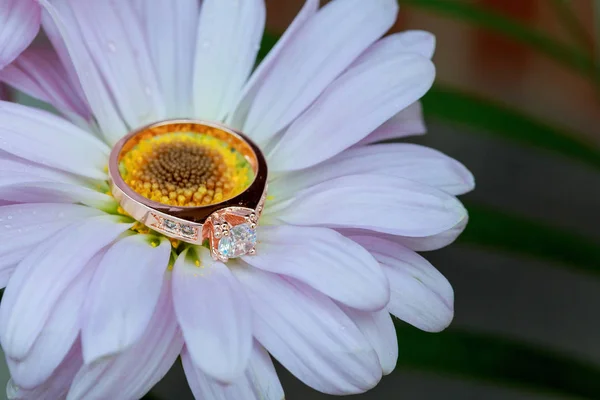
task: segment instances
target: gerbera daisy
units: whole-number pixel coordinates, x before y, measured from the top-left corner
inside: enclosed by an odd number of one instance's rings
[[[427,32],[413,31],[382,37],[394,23],[398,10],[396,0],[336,0],[319,9],[319,0],[309,0],[269,55],[253,70],[264,27],[265,7],[263,0],[41,0],[43,28],[55,50],[29,48],[0,73],[0,80],[53,105],[62,116],[12,103],[0,102],[0,284],[6,288],[0,308],[0,338],[12,376],[8,389],[10,398],[129,399],[143,397],[166,373],[180,355],[192,393],[199,399],[283,399],[283,394],[270,355],[307,385],[329,394],[349,394],[367,391],[394,368],[398,348],[391,314],[425,331],[442,331],[453,318],[453,290],[445,278],[415,251],[433,250],[451,243],[466,226],[467,213],[455,196],[473,189],[473,178],[464,166],[436,151],[413,144],[372,144],[380,140],[424,133],[418,100],[430,87],[436,74],[431,60],[435,40]],[[132,219],[109,193],[107,166],[112,147],[127,133],[157,121],[180,118],[216,121],[246,134],[263,150],[269,167],[269,193],[257,232],[257,254],[216,262],[206,247],[170,240]],[[166,202],[190,202],[196,197],[166,193]],[[160,148],[171,159],[177,146]]]

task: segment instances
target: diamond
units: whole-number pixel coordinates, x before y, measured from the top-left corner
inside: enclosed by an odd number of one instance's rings
[[[220,239],[218,247],[219,254],[229,258],[234,258],[242,256],[251,251],[256,246],[256,231],[249,226],[249,224],[244,223],[236,226],[230,229],[229,237],[228,235]]]
[[[171,220],[167,219],[164,220],[164,225],[167,229],[172,230],[177,230],[178,226],[179,225],[175,222]]]
[[[194,236],[195,234],[195,229],[191,226],[182,224],[181,226],[181,230],[184,235],[190,236]]]

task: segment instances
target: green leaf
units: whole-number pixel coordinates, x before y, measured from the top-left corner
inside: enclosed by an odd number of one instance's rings
[[[422,332],[399,321],[395,321],[400,349],[397,371],[402,369],[419,370],[485,381],[506,386],[517,387],[533,391],[538,391],[590,399],[600,399],[600,369],[596,366],[522,342],[485,334],[450,330],[435,335]]]
[[[423,99],[424,109],[425,114],[454,124],[458,124],[496,135],[560,154],[585,162],[600,169],[600,149],[596,148],[595,144],[587,143],[577,138],[576,134],[564,131],[533,119],[520,112],[509,107],[487,99],[460,91],[446,86],[435,85]]]
[[[467,203],[466,206],[469,211],[469,223],[465,231],[459,238],[459,243],[480,246],[491,249],[565,264],[584,273],[600,274],[600,245],[591,241],[585,237],[570,233],[531,219],[515,216],[486,207]]]
[[[558,42],[548,35],[531,27],[497,13],[489,11],[484,8],[465,1],[447,0],[400,0],[401,4],[433,12],[499,33],[525,45],[554,60],[596,81],[598,77],[598,71],[592,57],[579,49]]]

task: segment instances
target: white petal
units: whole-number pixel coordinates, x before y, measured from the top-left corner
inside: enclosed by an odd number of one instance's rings
[[[365,249],[333,230],[322,228],[283,226],[261,227],[258,232],[260,240],[256,255],[244,257],[246,262],[260,269],[298,279],[330,297],[351,307],[364,310],[381,310],[389,302],[389,288],[387,280],[378,263]]]
[[[84,317],[82,323],[82,344],[85,363],[89,364],[102,357],[123,351],[138,341],[145,331],[153,314],[160,295],[165,272],[169,261],[171,246],[169,240],[162,240],[160,245],[154,249],[149,242],[157,239],[144,235],[133,235],[117,242],[105,254],[96,271],[89,289],[89,295],[86,300]]]
[[[14,360],[9,357],[7,359],[12,378],[19,386],[31,388],[41,385],[50,377],[59,366],[77,339],[81,325],[81,309],[88,292],[89,283],[100,257],[95,257],[87,267],[70,285],[63,293],[55,305],[41,333],[26,357],[21,360]]]
[[[92,116],[85,100],[80,96],[80,92],[75,88],[70,79],[56,52],[47,48],[30,48],[21,54],[15,62],[0,71],[0,80],[29,95],[52,105],[67,116],[74,114],[85,120],[89,120]]]
[[[103,358],[93,363],[82,366],[75,378],[68,395],[67,400],[96,399],[138,399],[144,396],[156,383],[160,381],[169,370],[182,350],[183,343],[173,310],[170,287],[170,282],[165,281],[161,295],[154,314],[144,334],[136,344],[127,350],[117,355]]]
[[[21,52],[27,48],[39,31],[41,16],[41,11],[39,6],[35,0],[4,0],[0,6],[0,70],[13,61]]]
[[[425,237],[411,237],[395,236],[389,237],[390,240],[395,241],[415,251],[431,251],[440,249],[452,244],[465,229],[469,219],[467,214],[463,219],[453,227],[450,229],[433,236]]]
[[[293,284],[281,277],[248,266],[235,268],[234,272],[246,288],[254,314],[253,327],[255,337],[279,362],[304,383],[324,393],[339,395],[361,393],[375,386],[380,379],[382,373],[378,358],[372,347],[349,317],[329,298],[298,282]]]
[[[82,186],[77,185],[53,182],[16,176],[17,180],[9,183],[3,182],[0,186],[0,199],[7,201],[29,203],[81,203],[101,210],[108,211],[116,209],[116,204],[113,197]]]
[[[223,263],[213,261],[207,249],[197,248],[198,255],[195,251],[183,252],[176,261],[173,274],[173,291],[175,311],[186,342],[186,346],[195,365],[215,379],[225,382],[232,382],[240,376],[246,368],[252,345],[251,314],[247,299],[243,288]]]
[[[316,15],[303,25],[295,36],[283,49],[258,91],[243,130],[260,143],[264,143],[291,122],[307,108],[339,74],[343,72],[361,53],[385,33],[393,24],[396,18],[398,6],[395,0],[338,0],[325,5]]]
[[[392,34],[380,40],[363,53],[356,61],[353,65],[357,65],[370,59],[375,60],[383,61],[402,53],[412,53],[431,59],[435,50],[435,36],[429,32],[418,30],[410,30],[403,32]]]
[[[73,174],[55,169],[29,161],[6,152],[0,151],[0,184],[4,185],[19,182],[41,181],[56,182],[79,185],[84,186],[89,184],[89,180]],[[18,177],[20,179],[13,179]]]
[[[62,233],[52,241],[48,241],[31,252],[18,266],[4,294],[2,303],[0,303],[0,338],[3,349],[8,356],[18,360],[23,359],[28,353],[42,330],[56,303],[66,289],[81,272],[93,256],[105,246],[114,240],[131,225],[118,223],[119,218],[111,216],[102,216],[88,219]]]
[[[83,34],[70,6],[69,0],[38,0],[46,12],[43,16],[43,25],[65,64],[70,70],[78,76],[82,90],[99,125],[109,141],[114,144],[121,137],[126,134],[129,130],[109,87],[105,84],[104,78],[95,63],[83,39]]]
[[[149,51],[147,47],[141,24],[129,1],[108,0],[99,2],[94,0],[68,0],[79,27],[82,37],[96,67],[102,76],[124,119],[132,129],[163,119],[165,115],[165,107],[154,71]],[[71,54],[73,59],[80,54]]]
[[[156,70],[157,78],[162,91],[166,109],[166,116],[171,118],[182,117],[187,117],[191,116],[192,92],[191,81],[192,81],[197,29],[199,14],[199,0],[158,0],[156,1],[140,1],[140,10],[151,58]]]
[[[43,241],[55,235],[58,231],[75,222],[91,217],[101,215],[101,212],[93,208],[69,204],[17,204],[0,207],[0,245],[0,268],[2,272],[1,287],[6,286],[7,280],[18,263],[36,246]]]
[[[284,400],[284,393],[269,355],[260,344],[255,343],[249,363],[244,375],[239,378],[234,382],[228,385],[222,384],[210,378],[194,365],[189,354],[185,349],[181,356],[188,383],[194,395],[198,399],[223,400]]]
[[[419,55],[403,53],[381,60],[375,56],[353,67],[333,82],[311,107],[290,126],[273,150],[268,155],[270,169],[275,171],[300,169],[312,166],[329,158],[360,141],[393,116],[423,96],[432,85],[435,75],[435,68],[429,60]]]
[[[28,389],[21,387],[11,379],[7,385],[7,392],[8,400],[25,400],[38,399],[49,400],[64,399],[69,389],[75,375],[82,365],[81,348],[79,341],[76,341],[70,351],[49,379],[42,384],[33,388]]]
[[[353,321],[371,344],[377,353],[384,375],[390,374],[394,369],[396,365],[398,357],[398,342],[394,325],[391,316],[387,310],[383,310],[375,312],[367,312],[345,307],[342,308]]]
[[[443,330],[449,325],[453,318],[454,293],[452,287],[445,277],[426,260],[414,252],[398,244],[379,238],[363,236],[364,237],[351,237],[369,250],[378,260],[382,265],[389,279],[392,293],[388,309],[393,315],[422,330],[429,332],[438,332]]]
[[[324,226],[338,228],[362,228],[390,234],[417,237],[435,235],[453,227],[465,217],[466,211],[459,201],[454,197],[431,187],[402,178],[380,175],[365,174],[340,177],[319,184],[298,193],[294,200],[271,206],[265,210],[265,216],[277,218],[286,223],[295,225]]]
[[[195,117],[212,120],[222,120],[233,108],[254,65],[262,36],[265,22],[265,6],[263,0],[204,0],[201,7],[194,71],[194,101]]]
[[[319,7],[319,0],[306,0],[303,7],[284,33],[253,73],[245,85],[241,94],[236,104],[235,112],[230,114],[227,121],[228,125],[240,130],[242,129],[249,110],[253,103],[258,90],[268,78],[270,72],[279,59],[283,50],[297,35],[300,29],[317,11]]]
[[[277,180],[270,185],[269,194],[278,198],[286,198],[301,190],[329,180],[347,175],[364,173],[394,176],[408,179],[434,187],[454,195],[466,193],[474,188],[474,177],[462,164],[438,151],[423,146],[412,144],[401,144],[393,143],[358,147],[347,150],[327,161],[308,169],[285,175],[282,179]]]
[[[425,124],[421,102],[417,101],[398,113],[372,132],[362,140],[355,145],[358,146],[388,140],[396,139],[416,135],[422,135],[427,132],[427,128]]]
[[[373,236],[397,243],[414,251],[422,252],[438,250],[452,244],[464,230],[468,222],[468,215],[466,215],[458,224],[451,228],[436,235],[421,237],[417,237],[399,236],[358,229],[337,229],[343,234],[348,237],[355,236]]]
[[[48,112],[13,103],[4,102],[0,101],[0,149],[33,162],[94,179],[106,180],[106,174],[104,169],[107,164],[109,152],[109,148],[101,141],[62,118]]]

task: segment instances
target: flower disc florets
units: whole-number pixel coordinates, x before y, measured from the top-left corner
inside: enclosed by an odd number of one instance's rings
[[[254,173],[249,163],[244,156],[224,141],[207,133],[177,132],[169,132],[158,136],[148,135],[142,138],[130,148],[122,152],[119,167],[120,173],[126,184],[139,194],[149,199],[163,204],[187,207],[197,207],[218,203],[231,198],[244,191],[254,179]]]

